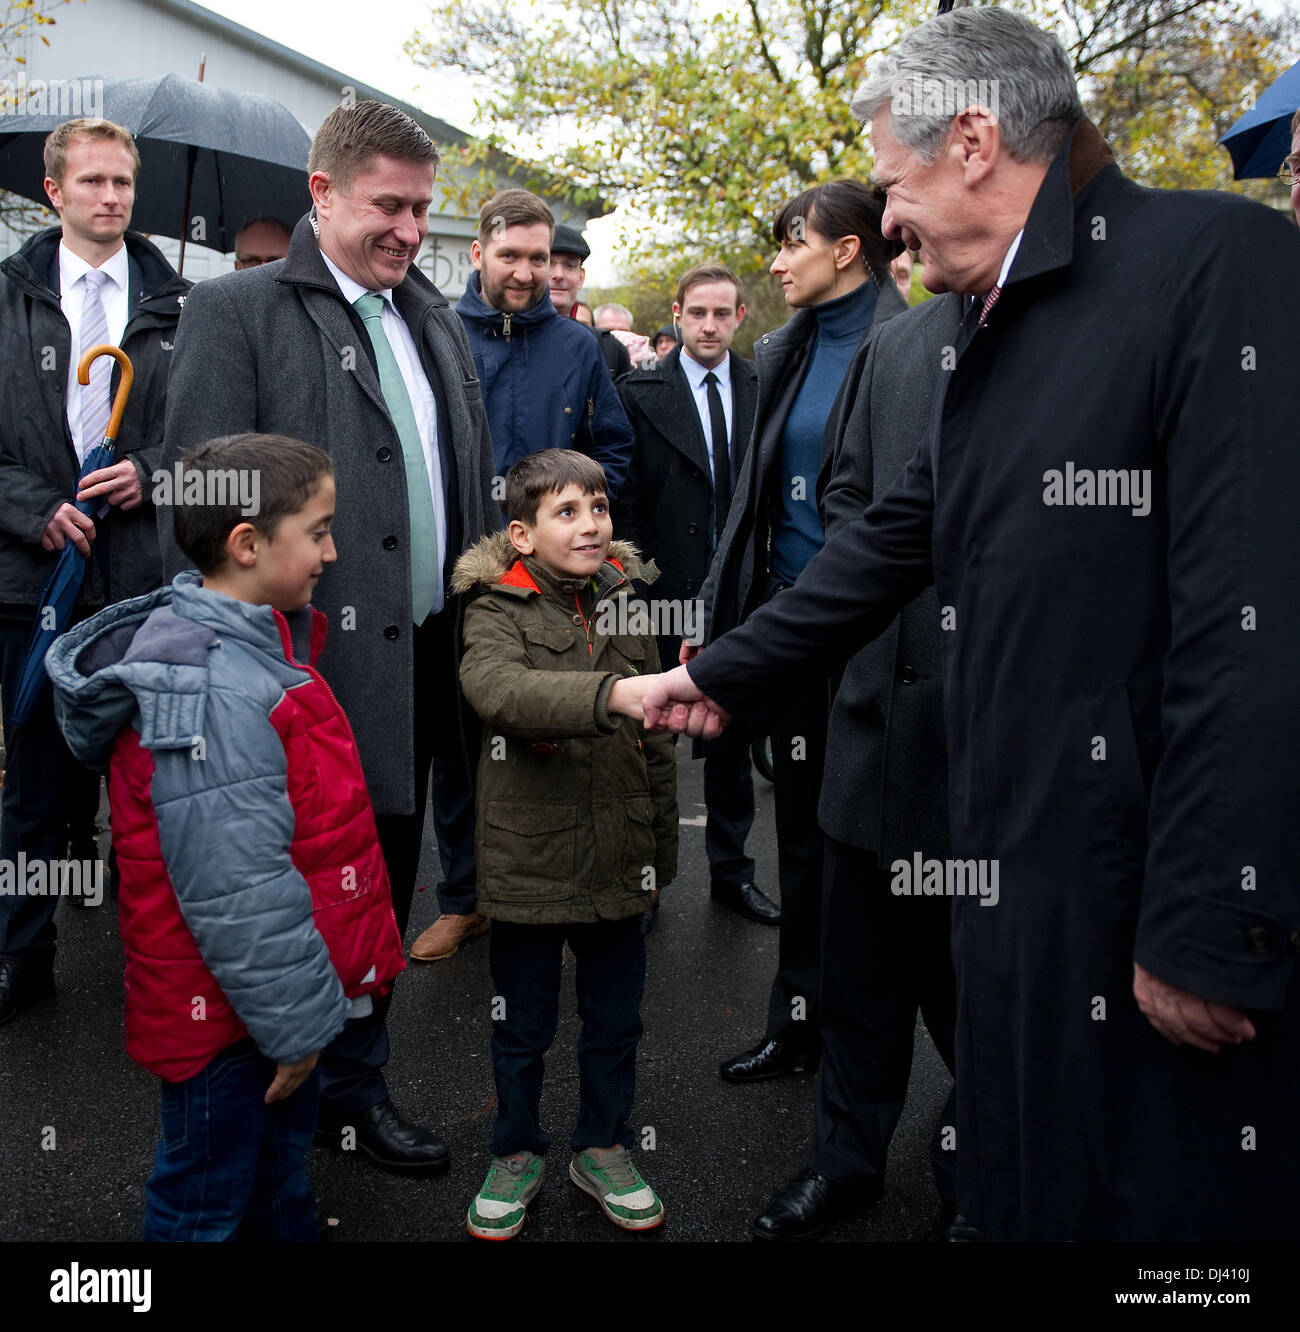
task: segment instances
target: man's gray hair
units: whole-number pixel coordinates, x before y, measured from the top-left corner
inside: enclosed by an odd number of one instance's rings
[[[635,318],[632,312],[624,305],[612,302],[598,305],[593,313],[593,318],[597,320],[607,312],[613,313],[626,320],[630,328],[634,326]]]
[[[1002,143],[1015,161],[1039,163],[1052,161],[1072,126],[1084,116],[1070,60],[1059,40],[1016,13],[994,6],[958,8],[930,19],[909,32],[869,74],[850,105],[853,115],[864,121],[872,120],[884,106],[891,110],[890,135],[926,163],[933,161],[947,138],[953,118],[978,103],[995,113]]]

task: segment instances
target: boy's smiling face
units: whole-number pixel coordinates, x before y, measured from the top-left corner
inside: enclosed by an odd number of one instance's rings
[[[535,520],[530,525],[513,519],[508,528],[512,544],[522,555],[532,555],[552,574],[561,577],[587,578],[597,573],[606,558],[612,535],[612,522],[607,495],[585,493],[577,483],[571,483],[559,492],[551,492],[541,498]]]

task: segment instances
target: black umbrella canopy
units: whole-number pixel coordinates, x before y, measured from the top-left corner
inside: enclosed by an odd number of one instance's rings
[[[278,217],[291,227],[310,206],[306,167],[311,138],[284,105],[269,97],[217,88],[173,73],[156,78],[81,81],[83,87],[103,83],[102,116],[132,131],[142,158],[131,225],[135,230],[177,238],[227,253],[234,247],[234,236],[247,222],[262,216]],[[0,187],[42,203],[48,203],[44,188],[43,141],[68,116],[24,114],[5,116],[5,132],[0,134]]]

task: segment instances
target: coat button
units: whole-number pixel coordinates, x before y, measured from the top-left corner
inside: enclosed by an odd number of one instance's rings
[[[684,585],[684,591],[688,594],[693,593],[696,589],[695,583],[691,581],[687,581]]]
[[[1255,926],[1243,931],[1247,950],[1255,954],[1267,954],[1273,950],[1273,940],[1270,930],[1263,926]]]
[[[687,527],[687,532],[692,535],[696,534],[698,530],[698,525],[695,523],[689,523]]]
[[[572,408],[569,406],[565,406],[564,409],[565,414],[572,414]]]
[[[584,622],[581,614],[575,613],[571,618],[573,623],[577,626],[582,626]]]
[[[917,674],[914,668],[907,666],[902,666],[899,672],[899,680],[904,684],[913,684],[917,679]]]
[[[391,459],[392,455],[390,448],[385,445],[377,450],[376,455],[377,460],[383,462],[387,462]]]
[[[383,631],[383,636],[388,640],[394,640],[398,638],[399,634],[399,629],[397,625],[388,625]]]
[[[1287,955],[1293,959],[1300,955],[1300,929],[1292,931],[1288,939],[1287,948]]]
[[[396,549],[398,542],[396,536],[391,534],[384,537],[382,542],[383,548],[390,551]]]

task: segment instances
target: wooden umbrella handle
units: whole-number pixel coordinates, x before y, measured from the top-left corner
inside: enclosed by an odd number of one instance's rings
[[[115,441],[133,383],[133,367],[129,357],[119,347],[108,344],[100,344],[88,349],[82,356],[78,364],[77,378],[80,385],[88,386],[91,363],[100,356],[107,355],[116,360],[121,370],[119,385],[113,403],[109,421],[104,435],[107,441]],[[96,441],[87,442],[87,447],[92,446]]]

